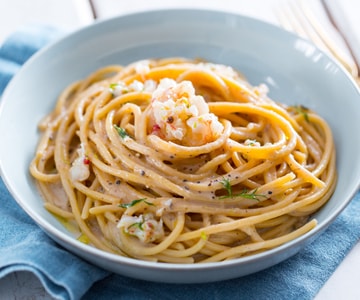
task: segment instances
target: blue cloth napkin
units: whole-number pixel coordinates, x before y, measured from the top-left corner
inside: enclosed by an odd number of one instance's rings
[[[254,274],[236,279],[214,283],[190,285],[183,285],[155,283],[138,280],[110,273],[86,262],[65,250],[49,238],[26,214],[13,199],[0,179],[0,279],[11,272],[20,271],[31,271],[40,279],[48,293],[52,296],[59,299],[205,299],[288,299],[312,299],[341,262],[360,237],[360,194],[356,195],[350,204],[327,230],[317,239],[293,257],[275,266]],[[59,31],[51,27],[39,26],[29,26],[12,35],[5,41],[0,49],[0,94],[13,75],[17,72],[23,63],[35,52],[50,41],[59,36]]]

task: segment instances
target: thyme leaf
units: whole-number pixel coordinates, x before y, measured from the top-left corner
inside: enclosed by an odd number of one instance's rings
[[[257,194],[257,189],[253,190],[255,191],[249,192],[248,190],[244,189],[241,193],[234,195],[237,197],[242,197],[248,199],[256,200],[259,201],[259,198],[257,197],[266,197],[266,195],[262,194]]]
[[[222,199],[231,198],[240,197],[244,198],[249,199],[260,201],[259,197],[266,197],[266,195],[262,194],[257,194],[257,189],[253,190],[255,191],[250,192],[246,189],[239,193],[233,194],[232,188],[231,184],[230,179],[223,177],[222,181],[220,182],[226,190],[228,194],[229,195],[225,195],[218,198]]]
[[[128,228],[128,230],[133,227],[137,227],[139,229],[143,231],[144,230],[143,228],[143,224],[145,223],[143,220],[142,222],[138,222],[131,224]]]
[[[222,181],[220,182],[226,190],[228,194],[227,196],[222,196],[227,198],[229,197],[230,198],[234,197],[232,195],[232,187],[230,181],[230,179],[223,177]]]
[[[154,206],[154,204],[145,200],[148,198],[139,198],[141,199],[136,199],[132,201],[129,203],[123,203],[118,205],[119,207],[126,208],[132,207],[141,202],[143,202],[150,206]]]
[[[294,105],[296,106],[292,106],[292,107],[296,112],[304,116],[305,121],[309,123],[310,121],[308,113],[309,109],[306,107],[302,105]]]
[[[129,136],[125,129],[116,125],[116,124],[113,125],[114,127],[117,131],[119,135],[122,139],[125,139],[126,137],[130,137]]]

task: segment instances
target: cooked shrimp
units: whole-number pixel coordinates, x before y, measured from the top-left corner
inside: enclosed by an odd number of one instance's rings
[[[78,157],[74,160],[70,169],[70,175],[72,180],[75,181],[83,181],[87,179],[90,175],[89,164],[89,160],[86,155],[85,152],[83,144],[82,143],[77,151]]]
[[[192,146],[199,146],[215,140],[223,132],[223,126],[215,115],[209,112],[208,105],[203,97],[195,94],[195,89],[190,81],[183,81],[179,83],[171,79],[166,78],[161,80],[159,84],[152,95],[152,99],[150,117],[150,134],[155,134],[166,140],[176,142],[183,145]]]

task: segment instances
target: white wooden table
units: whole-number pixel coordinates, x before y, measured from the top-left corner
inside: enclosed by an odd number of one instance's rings
[[[275,6],[284,0],[255,0],[249,1],[229,0],[225,1],[213,0],[176,0],[172,1],[154,0],[50,0],[0,0],[0,44],[5,38],[20,26],[32,22],[49,24],[63,28],[69,31],[85,26],[93,22],[94,18],[102,19],[121,14],[147,9],[169,7],[197,7],[232,11],[263,19],[270,22],[277,23],[277,19],[273,13]],[[358,243],[319,292],[315,299],[319,300],[346,299],[360,299],[359,279],[360,275],[360,243]],[[0,299],[51,299],[38,280],[33,274],[26,272],[18,272],[9,275],[0,280]],[[345,0],[354,2],[359,0]]]

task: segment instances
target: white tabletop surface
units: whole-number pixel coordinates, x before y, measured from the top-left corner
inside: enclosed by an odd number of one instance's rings
[[[91,23],[96,18],[101,19],[113,16],[147,9],[183,7],[217,9],[236,12],[258,18],[279,25],[279,21],[275,14],[276,10],[280,8],[290,1],[294,2],[299,0],[254,0],[250,1],[240,0],[174,0],[170,1],[156,0],[41,0],[14,0],[8,1],[0,0],[0,44],[5,38],[22,25],[35,22],[54,25],[69,31],[74,30]],[[360,275],[360,243],[357,243],[319,292],[315,299],[320,300],[345,299],[349,300],[360,299],[359,279]],[[17,272],[0,279],[0,299],[51,299],[37,278],[33,274],[26,272]],[[360,10],[352,9],[349,4],[360,9],[359,0],[341,0],[340,3],[347,3],[347,8],[338,15],[348,16]],[[358,24],[349,24],[355,28],[360,28],[360,18]],[[321,14],[317,14],[318,18],[322,18]],[[327,31],[332,32],[331,27]],[[332,2],[337,0],[326,0]]]

